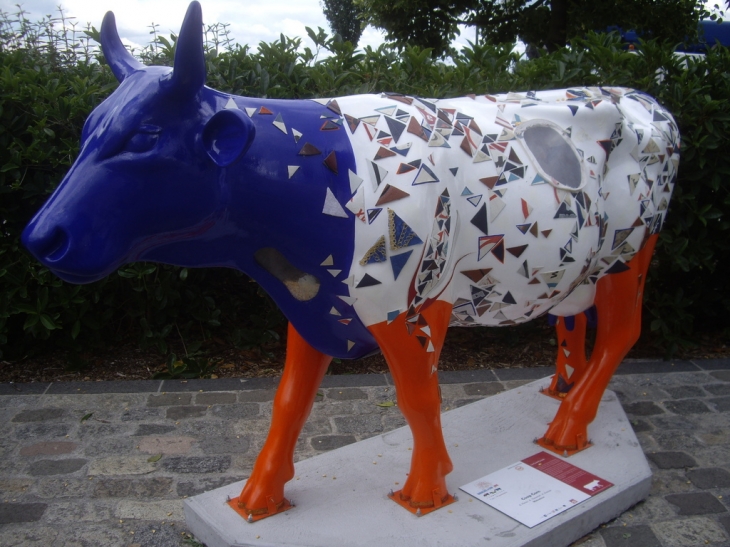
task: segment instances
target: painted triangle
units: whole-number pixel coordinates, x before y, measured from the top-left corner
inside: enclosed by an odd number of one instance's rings
[[[386,184],[382,193],[375,205],[378,206],[398,200],[409,196],[410,194],[396,187]]]
[[[413,250],[410,250],[404,253],[390,257],[391,266],[394,274],[394,279],[397,279],[408,260],[413,252]]]

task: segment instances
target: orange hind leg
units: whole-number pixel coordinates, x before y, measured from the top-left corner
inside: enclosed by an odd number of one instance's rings
[[[558,353],[556,363],[556,373],[546,394],[554,398],[563,399],[582,377],[587,366],[585,347],[587,324],[587,319],[584,313],[580,313],[570,318],[558,317],[555,327],[558,347]]]
[[[453,501],[447,490],[445,477],[453,468],[443,438],[440,419],[440,396],[436,367],[451,315],[451,305],[441,301],[437,301],[409,321],[404,313],[390,323],[383,322],[369,327],[384,355],[395,382],[398,405],[412,431],[414,444],[409,475],[401,491],[395,493],[391,498],[412,512],[419,511],[423,514]]]
[[[585,372],[566,395],[544,437],[538,441],[541,446],[562,454],[570,454],[583,449],[589,445],[587,427],[595,418],[601,398],[614,372],[625,356],[638,339],[641,331],[641,309],[645,278],[658,236],[653,234],[646,244],[628,264],[629,269],[623,272],[604,276],[598,281],[595,301],[598,317],[595,347]]]

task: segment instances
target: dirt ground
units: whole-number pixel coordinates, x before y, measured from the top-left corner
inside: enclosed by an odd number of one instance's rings
[[[164,357],[154,349],[142,350],[134,342],[100,351],[73,355],[60,351],[51,355],[23,359],[14,362],[0,361],[0,382],[94,381],[152,379],[157,373],[173,377]],[[539,320],[519,327],[501,328],[453,328],[449,331],[439,364],[439,370],[464,370],[482,368],[528,367],[553,365],[557,348],[554,331],[545,321]],[[192,357],[186,372],[197,367],[204,377],[253,377],[274,376],[280,374],[284,364],[285,344],[284,339],[267,347],[252,349],[238,349],[215,337],[205,345],[201,354]],[[730,340],[721,334],[700,336],[696,340],[696,346],[676,354],[673,358],[709,358],[730,357]],[[376,356],[357,360],[334,360],[328,374],[384,373],[388,368],[381,355]],[[647,336],[643,336],[627,357],[661,359],[664,352]],[[184,355],[184,348],[172,348],[178,356]]]

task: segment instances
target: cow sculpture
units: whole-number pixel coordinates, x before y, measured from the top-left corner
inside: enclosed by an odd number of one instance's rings
[[[394,94],[371,95],[322,100],[270,100],[233,96],[205,87],[201,8],[192,2],[179,35],[173,68],[142,66],[121,44],[111,12],[104,19],[101,34],[103,53],[121,85],[92,113],[83,128],[81,153],[65,179],[24,231],[23,242],[38,259],[66,282],[87,283],[102,278],[126,263],[143,260],[193,267],[224,266],[246,271],[272,296],[289,320],[286,366],[275,398],[270,433],[242,493],[230,505],[251,522],[289,508],[283,485],[294,476],[294,446],[331,358],[358,358],[382,350],[395,380],[399,407],[413,432],[414,444],[410,472],[402,489],[390,497],[420,515],[451,501],[444,477],[453,469],[441,433],[437,362],[448,325],[514,325],[551,312],[556,317],[559,343],[558,369],[549,392],[563,400],[540,445],[566,455],[589,446],[587,430],[614,370],[639,336],[643,283],[676,178],[679,153],[678,130],[670,114],[648,95],[629,89],[589,88],[430,100]],[[585,311],[596,305],[597,337],[590,361],[584,355]]]

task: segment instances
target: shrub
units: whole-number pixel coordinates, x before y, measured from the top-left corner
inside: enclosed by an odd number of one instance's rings
[[[408,46],[400,53],[385,46],[355,50],[349,42],[307,29],[316,49],[304,48],[300,39],[284,37],[255,49],[233,44],[224,24],[206,28],[208,85],[235,94],[275,98],[304,98],[387,91],[431,97],[590,85],[619,85],[639,88],[655,96],[675,113],[683,138],[680,174],[668,219],[659,244],[646,294],[647,319],[666,351],[670,353],[689,340],[695,328],[722,328],[730,308],[730,291],[724,278],[728,268],[728,182],[730,159],[722,144],[730,129],[730,53],[719,47],[703,58],[683,59],[674,55],[671,43],[642,42],[638,54],[624,50],[618,36],[591,34],[560,51],[529,60],[518,57],[509,46],[471,45],[446,62],[434,60],[428,50]],[[143,263],[124,266],[117,274],[87,286],[72,286],[60,281],[28,255],[19,244],[19,232],[62,178],[77,154],[83,120],[117,85],[89,38],[99,38],[95,28],[81,33],[61,19],[31,24],[22,15],[0,14],[0,181],[0,356],[18,357],[49,344],[75,350],[89,345],[114,343],[132,336],[167,353],[170,340],[181,340],[191,353],[215,332],[234,344],[250,346],[275,338],[283,320],[269,299],[245,275],[229,270],[195,270]],[[152,27],[153,42],[137,55],[147,63],[172,64],[175,36],[160,37]]]

